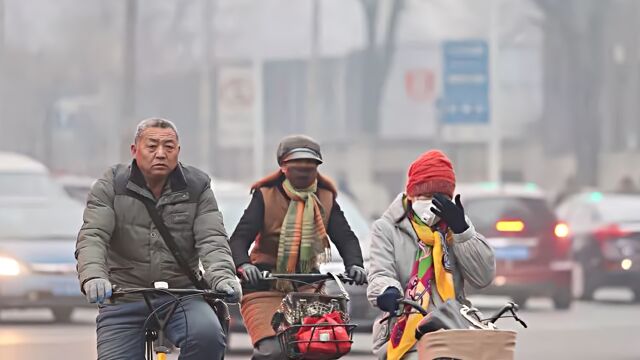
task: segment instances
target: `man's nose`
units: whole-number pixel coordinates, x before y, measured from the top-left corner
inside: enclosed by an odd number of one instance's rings
[[[166,157],[166,153],[163,147],[161,146],[159,146],[156,153],[156,157],[158,158],[162,158]]]

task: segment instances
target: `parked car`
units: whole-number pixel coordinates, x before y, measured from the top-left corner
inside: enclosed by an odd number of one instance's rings
[[[96,180],[92,177],[76,175],[66,174],[64,175],[55,176],[54,179],[57,183],[61,185],[67,194],[72,198],[84,204],[86,203],[87,197],[92,187]]]
[[[52,180],[45,166],[37,161],[21,155],[9,153],[0,153],[0,309],[43,307],[51,309],[57,321],[69,322],[74,306],[88,306],[80,291],[76,273],[74,254],[76,235],[82,223],[83,207],[67,196],[61,187]]]
[[[635,296],[635,301],[640,301],[640,194],[621,194],[593,192],[574,195],[561,204],[556,211],[559,217],[568,223],[571,234],[573,258],[576,262],[575,295],[586,300],[592,300],[596,289],[603,286],[623,286],[631,288]]]
[[[250,200],[249,187],[236,183],[213,180],[212,185],[219,207],[223,214],[225,227],[230,235],[234,230]],[[350,315],[353,322],[359,325],[356,331],[369,331],[378,312],[369,303],[366,297],[366,286],[345,285],[350,297]],[[366,267],[369,257],[369,242],[368,237],[369,225],[352,200],[341,193],[337,198],[339,204],[354,232],[359,239]],[[321,266],[320,271],[340,273],[345,271],[339,252],[331,243],[331,261]],[[239,312],[238,307],[232,308],[233,316],[231,327],[233,331],[245,331]],[[327,282],[327,292],[334,294],[339,290],[332,282]]]
[[[504,295],[512,297],[517,304],[525,305],[528,298],[534,296],[550,296],[556,309],[568,309],[572,301],[571,287],[572,265],[570,258],[570,243],[568,237],[566,224],[559,222],[546,200],[545,194],[533,184],[486,184],[459,185],[456,191],[461,194],[463,206],[478,232],[484,235],[494,250],[496,258],[496,276],[494,282],[487,288],[480,290],[481,294]]]

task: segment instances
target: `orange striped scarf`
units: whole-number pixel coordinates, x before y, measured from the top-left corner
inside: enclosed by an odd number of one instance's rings
[[[315,193],[317,189],[317,181],[307,189],[296,190],[288,180],[284,180],[283,187],[286,193],[291,200],[281,228],[276,266],[276,271],[280,273],[296,273],[296,264],[300,263],[300,273],[309,273],[321,263],[329,259],[329,242],[323,220],[323,209]],[[280,282],[275,287],[284,291],[290,290],[288,282]]]

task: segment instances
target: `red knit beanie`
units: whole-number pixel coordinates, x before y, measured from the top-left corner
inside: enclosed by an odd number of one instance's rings
[[[455,187],[455,174],[451,162],[445,154],[438,150],[430,150],[421,155],[410,165],[408,173],[408,180],[406,188],[406,194],[410,196],[415,196],[423,194],[442,193],[453,197]]]

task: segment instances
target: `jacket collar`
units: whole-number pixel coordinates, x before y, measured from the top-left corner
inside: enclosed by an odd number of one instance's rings
[[[281,187],[286,177],[280,169],[269,175],[259,180],[251,186],[251,192],[255,191],[261,187],[266,187],[277,186]],[[329,178],[318,173],[317,179],[318,183],[318,189],[322,188],[331,191],[335,197],[337,197],[338,191],[336,186],[333,181]]]
[[[189,199],[189,195],[187,189],[187,183],[182,164],[178,163],[176,167],[169,175],[163,191],[163,193],[158,201],[158,205],[185,201]],[[151,192],[148,188],[144,176],[139,168],[135,159],[131,163],[131,169],[127,185],[127,188],[152,199],[155,201],[155,199]]]
[[[403,204],[403,198],[404,194],[399,193],[381,217],[394,226],[408,235],[413,239],[417,241],[417,237],[413,229],[409,220],[405,215],[405,210]],[[403,219],[399,221],[399,219]]]

